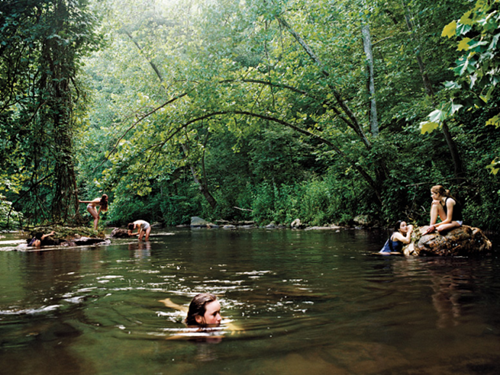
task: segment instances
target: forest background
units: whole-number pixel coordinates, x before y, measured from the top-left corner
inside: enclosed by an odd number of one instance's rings
[[[103,218],[106,224],[119,225],[139,219],[171,225],[186,223],[195,215],[211,220],[253,220],[260,224],[275,223],[287,224],[299,217],[305,225],[352,224],[355,217],[363,214],[372,224],[385,225],[400,218],[426,225],[430,203],[430,186],[442,183],[463,203],[466,223],[493,231],[499,229],[500,183],[496,175],[498,169],[500,120],[498,103],[500,17],[498,0],[45,0],[5,0],[0,3],[0,225],[15,227],[28,224],[81,223],[89,219],[78,199],[91,200],[106,192],[110,198],[110,208]]]

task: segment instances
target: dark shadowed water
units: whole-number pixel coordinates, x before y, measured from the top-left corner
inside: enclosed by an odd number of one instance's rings
[[[108,246],[30,252],[8,251],[10,245],[0,245],[0,286],[0,374],[7,374],[412,374],[500,374],[500,260],[498,254],[482,258],[423,258],[385,257],[372,254],[381,248],[387,233],[358,230],[322,231],[259,230],[176,230],[152,238],[147,244],[134,240],[115,240]],[[181,322],[183,315],[167,308],[157,300],[168,298],[179,304],[188,304],[193,295],[208,290],[219,296],[223,315],[244,330],[210,337],[189,334]],[[4,235],[0,242],[15,239],[14,235]]]

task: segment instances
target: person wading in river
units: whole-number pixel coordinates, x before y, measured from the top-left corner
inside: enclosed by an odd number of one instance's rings
[[[135,235],[139,236],[139,240],[141,240],[145,233],[145,240],[148,241],[151,230],[151,225],[147,222],[143,220],[137,220],[133,222],[128,224],[128,235],[131,236],[135,236]],[[137,228],[139,232],[133,233],[132,233],[135,228]]]

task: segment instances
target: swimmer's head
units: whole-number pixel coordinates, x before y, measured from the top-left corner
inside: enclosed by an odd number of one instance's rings
[[[408,231],[408,227],[406,222],[401,220],[400,220],[396,222],[395,226],[395,230],[400,232],[402,233],[406,233]]]
[[[41,234],[38,234],[30,240],[28,244],[29,247],[37,247],[37,248],[41,247]]]
[[[37,248],[41,247],[41,240],[34,238],[33,238],[28,245],[29,246],[37,247]]]
[[[202,293],[195,296],[191,302],[189,307],[188,314],[186,318],[186,325],[211,326],[219,326],[221,321],[220,310],[220,304],[217,300],[216,296],[210,293]]]

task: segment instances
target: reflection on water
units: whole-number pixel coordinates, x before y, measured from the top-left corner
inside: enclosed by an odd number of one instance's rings
[[[347,230],[338,232],[203,230],[175,230],[174,235],[150,237],[150,241],[116,240],[108,246],[24,253],[0,250],[0,366],[2,372],[16,374],[134,374],[142,372],[160,374],[222,373],[359,374],[440,373],[495,374],[500,372],[500,261],[496,256],[468,259],[382,257],[372,254],[380,248],[386,233]],[[242,327],[241,331],[232,332],[223,327],[215,332],[193,332],[183,325],[184,314],[166,307],[157,300],[168,298],[178,304],[186,304],[199,292],[212,292],[219,297],[224,317]]]

